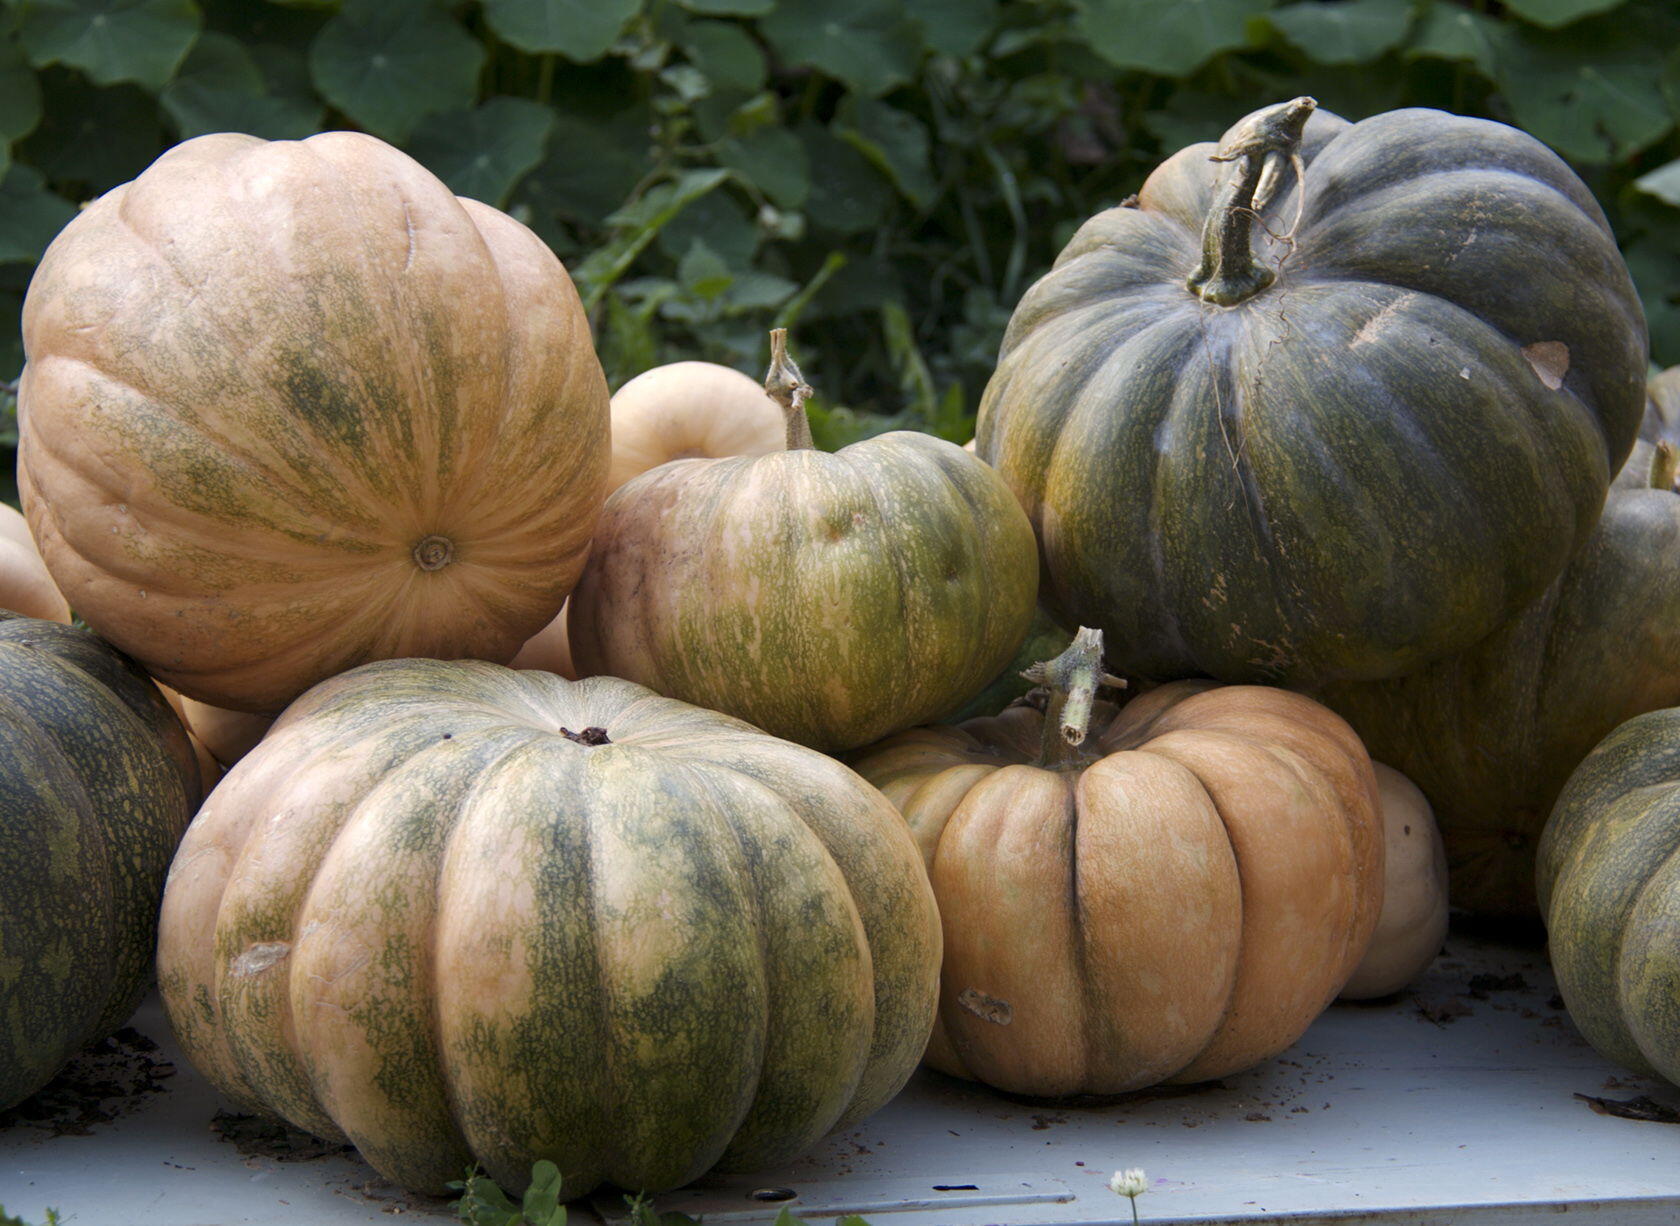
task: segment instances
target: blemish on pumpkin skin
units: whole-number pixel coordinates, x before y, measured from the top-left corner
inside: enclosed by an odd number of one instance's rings
[[[964,989],[958,996],[957,1001],[962,1008],[984,1021],[999,1025],[1010,1025],[1014,1011],[1008,1001],[993,997],[973,987]]]
[[[292,949],[288,942],[258,942],[248,947],[234,959],[229,968],[230,974],[235,977],[250,977],[263,973],[287,957]]]
[[[1556,341],[1542,341],[1523,347],[1521,352],[1543,384],[1550,390],[1560,390],[1570,365],[1570,352],[1566,344]]]

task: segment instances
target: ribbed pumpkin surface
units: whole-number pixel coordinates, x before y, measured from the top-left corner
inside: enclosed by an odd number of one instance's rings
[[[67,1058],[125,1022],[151,980],[157,910],[170,858],[198,800],[199,772],[184,729],[154,684],[130,662],[85,630],[0,612],[0,1110],[12,1106],[48,1082]]]
[[[586,569],[568,606],[571,655],[580,673],[624,676],[664,693],[739,716],[777,735],[829,752],[855,748],[899,729],[941,716],[979,692],[1011,658],[1034,617],[1037,567],[1031,526],[997,475],[953,444],[921,433],[895,430],[828,454],[808,447],[762,455],[675,461],[637,476],[608,498]]]
[[[438,1190],[476,1160],[504,1187],[522,1188],[537,1157],[556,1161],[573,1196],[608,1180],[628,1189],[670,1189],[717,1165],[745,1169],[787,1161],[832,1128],[870,1113],[898,1091],[920,1056],[932,1019],[939,953],[938,919],[914,845],[892,806],[837,761],[612,677],[577,682],[471,662],[397,661],[369,665],[313,688],[221,783],[190,830],[172,871],[163,909],[158,975],[171,1020],[188,1058],[231,1098],[327,1137],[348,1137],[380,1172],[412,1188]]]
[[[1569,168],[1535,139],[1498,123],[1405,109],[1351,124],[1319,112],[1306,124],[1304,188],[1289,169],[1244,246],[1276,280],[1233,306],[1204,301],[1186,285],[1202,254],[1202,229],[1222,184],[1241,167],[1211,162],[1212,143],[1185,148],[1152,173],[1136,200],[1090,219],[1016,308],[978,416],[978,449],[1020,497],[1041,539],[1048,592],[1064,622],[1103,628],[1112,666],[1129,675],[1297,682],[1396,675],[1475,641],[1546,587],[1588,533],[1639,426],[1647,337],[1638,299],[1598,205]],[[1305,197],[1292,245],[1267,236],[1290,230]]]
[[[1539,846],[1537,884],[1552,963],[1562,997],[1577,1027],[1600,1053],[1633,1069],[1680,1083],[1680,947],[1674,936],[1680,929],[1680,755],[1680,708],[1645,713],[1621,725],[1582,761],[1559,796]]]
[[[370,136],[335,131],[293,143],[214,134],[175,146],[138,178],[93,201],[53,242],[33,278],[22,318],[28,360],[20,386],[19,487],[41,552],[72,608],[180,693],[221,707],[274,712],[310,684],[369,659],[415,655],[506,660],[556,613],[580,569],[602,493],[607,457],[607,390],[576,293],[561,265],[535,235],[495,209],[456,197],[418,163]]]
[[[1183,682],[1159,688],[1116,710],[1102,707],[1078,756],[1052,770],[1037,765],[1044,716],[1024,706],[956,726],[911,729],[853,756],[855,766],[905,814],[925,857],[945,932],[938,1021],[926,1056],[934,1068],[1037,1097],[1119,1093],[1167,1081],[1197,1082],[1241,1070],[1288,1048],[1334,997],[1362,958],[1383,904],[1383,831],[1371,762],[1348,726],[1321,705],[1282,690]]]

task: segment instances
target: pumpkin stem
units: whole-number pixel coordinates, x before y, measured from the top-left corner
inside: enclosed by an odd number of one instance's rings
[[[1650,469],[1649,484],[1651,488],[1671,491],[1675,491],[1677,478],[1680,478],[1680,448],[1668,440],[1663,440],[1656,443]]]
[[[1048,699],[1044,717],[1039,766],[1054,769],[1070,760],[1072,750],[1083,744],[1087,736],[1095,695],[1099,686],[1124,687],[1126,682],[1105,672],[1102,665],[1103,642],[1101,630],[1081,626],[1070,645],[1053,660],[1035,663],[1020,674],[1031,683],[1047,687]]]
[[[1205,301],[1223,306],[1236,305],[1268,287],[1277,278],[1274,270],[1261,264],[1254,255],[1251,234],[1260,210],[1270,203],[1282,181],[1283,166],[1292,164],[1300,174],[1299,146],[1306,123],[1317,104],[1313,98],[1304,96],[1256,112],[1209,159],[1218,162],[1241,162],[1228,177],[1204,223],[1202,261],[1188,279],[1187,288]]]
[[[783,409],[787,433],[787,450],[810,449],[814,447],[804,406],[812,390],[787,352],[787,330],[783,328],[771,329],[771,364],[764,381],[765,392]]]

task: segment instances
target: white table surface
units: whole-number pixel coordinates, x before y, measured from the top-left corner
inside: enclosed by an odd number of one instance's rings
[[[718,1222],[769,1222],[780,1206],[751,1199],[757,1189],[792,1189],[794,1214],[813,1225],[855,1211],[881,1226],[950,1226],[1130,1223],[1130,1208],[1105,1186],[1115,1168],[1143,1167],[1152,1184],[1137,1206],[1144,1222],[1373,1222],[1403,1226],[1519,1226],[1563,1210],[1596,1226],[1673,1226],[1680,1221],[1680,1126],[1594,1114],[1574,1093],[1624,1100],[1641,1094],[1680,1106],[1680,1091],[1610,1066],[1587,1047],[1553,1000],[1554,986],[1541,953],[1454,934],[1444,955],[1414,990],[1378,1005],[1334,1005],[1284,1057],[1218,1084],[1099,1106],[1053,1106],[1017,1101],[925,1071],[883,1112],[782,1169],[715,1181],[661,1197],[658,1204]],[[29,1124],[0,1129],[0,1206],[36,1224],[50,1205],[76,1226],[213,1226],[454,1221],[446,1202],[401,1193],[352,1156],[335,1154],[292,1163],[245,1155],[209,1128],[222,1101],[180,1058],[155,998],[144,1004],[132,1023],[179,1066],[166,1088],[85,1135],[53,1135]],[[573,1223],[621,1218],[621,1201],[601,1195],[573,1209]],[[1521,974],[1526,988],[1471,992],[1472,976]]]

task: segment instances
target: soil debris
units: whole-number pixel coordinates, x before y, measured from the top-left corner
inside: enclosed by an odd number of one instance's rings
[[[210,1121],[210,1129],[222,1140],[231,1142],[243,1157],[250,1158],[264,1158],[282,1162],[303,1162],[338,1154],[351,1154],[354,1148],[346,1144],[324,1140],[279,1120],[221,1110]]]
[[[1470,995],[1475,999],[1486,999],[1489,992],[1528,990],[1530,986],[1522,974],[1496,975],[1483,973],[1472,976],[1468,985]]]
[[[1577,1092],[1573,1097],[1586,1103],[1595,1113],[1631,1120],[1672,1124],[1680,1124],[1680,1111],[1644,1095],[1624,1100],[1614,1100],[1587,1095]]]
[[[1417,1000],[1417,1011],[1422,1018],[1442,1028],[1460,1018],[1473,1015],[1473,1011],[1461,998],[1453,997],[1442,1000]]]
[[[0,1114],[0,1128],[33,1127],[53,1136],[90,1134],[96,1125],[106,1124],[134,1112],[165,1088],[164,1082],[177,1072],[173,1063],[158,1056],[158,1044],[131,1027],[125,1027],[74,1056],[52,1081],[27,1100]]]

